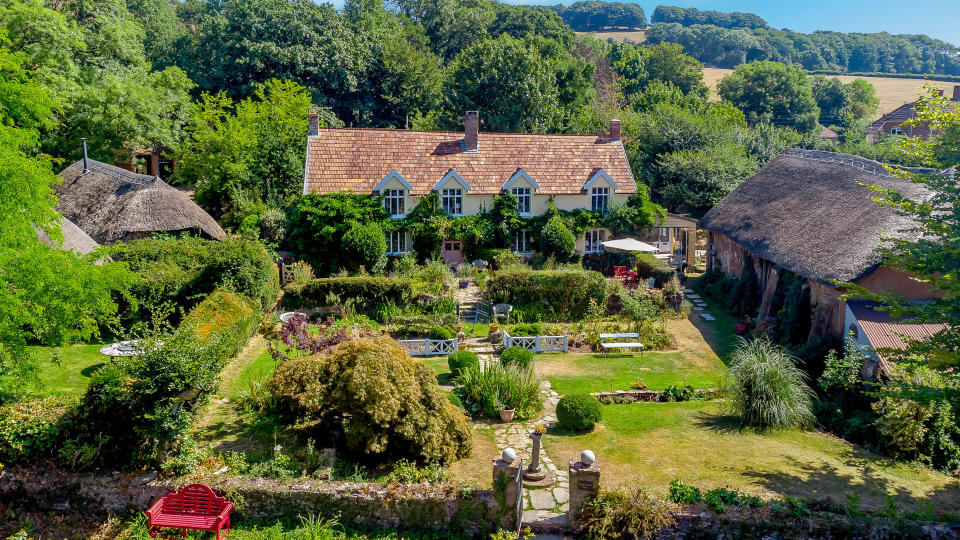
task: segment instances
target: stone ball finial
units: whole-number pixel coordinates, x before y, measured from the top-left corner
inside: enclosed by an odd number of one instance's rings
[[[581,454],[581,462],[586,465],[592,465],[596,460],[594,452],[590,450],[584,450]]]
[[[505,448],[502,453],[502,460],[508,463],[512,463],[517,457],[516,451],[512,448]]]

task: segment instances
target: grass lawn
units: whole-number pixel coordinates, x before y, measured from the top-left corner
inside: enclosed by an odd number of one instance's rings
[[[49,347],[35,346],[29,347],[31,353],[36,355],[40,368],[38,375],[43,385],[42,394],[53,396],[81,394],[85,391],[89,384],[91,376],[98,369],[109,362],[109,358],[100,354],[99,350],[104,344],[81,344],[62,347]]]
[[[446,356],[439,356],[435,357],[424,357],[419,360],[432,368],[437,372],[439,385],[452,385],[451,376],[451,372],[449,368],[448,361]]]
[[[601,482],[607,488],[642,486],[655,494],[666,495],[670,481],[676,478],[703,489],[727,486],[762,497],[789,495],[813,498],[828,497],[845,504],[845,494],[858,492],[864,507],[874,508],[882,504],[887,494],[897,496],[902,508],[915,508],[919,501],[936,501],[935,512],[946,514],[960,512],[960,484],[957,479],[935,472],[899,464],[862,450],[840,439],[820,433],[794,430],[762,434],[738,428],[737,420],[727,412],[722,401],[655,404],[606,405],[602,422],[592,433],[570,434],[555,429],[544,437],[544,445],[557,463],[577,457],[583,449],[591,449],[596,453],[602,472]]]
[[[462,330],[467,338],[479,337],[484,338],[488,337],[490,328],[489,324],[477,323],[468,323],[463,325]]]
[[[616,390],[630,390],[639,376],[650,390],[662,390],[671,385],[689,384],[696,388],[714,387],[726,368],[719,359],[705,364],[696,363],[678,352],[651,352],[643,354],[641,358],[627,354],[544,354],[537,357],[536,367],[539,373],[549,380],[554,390],[561,394],[582,393]]]
[[[491,459],[499,455],[500,451],[495,441],[494,429],[490,427],[474,427],[472,440],[473,444],[471,456],[451,464],[448,468],[448,473],[453,480],[464,482],[470,485],[490,490],[492,483],[492,470]]]
[[[690,319],[670,320],[667,324],[668,330],[677,342],[677,351],[648,351],[639,356],[635,353],[585,354],[570,353],[542,354],[537,356],[536,365],[538,372],[550,382],[554,390],[562,394],[581,392],[594,392],[631,389],[634,381],[640,376],[649,389],[661,390],[671,385],[689,384],[697,388],[713,387],[726,371],[722,357],[729,353],[733,341],[724,338],[732,333],[732,322],[718,314],[716,321],[708,322],[693,314]]]

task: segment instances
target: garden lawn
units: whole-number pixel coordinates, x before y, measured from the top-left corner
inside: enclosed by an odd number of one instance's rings
[[[37,346],[29,347],[31,354],[35,354],[40,366],[38,376],[43,384],[41,394],[50,396],[73,395],[79,395],[86,391],[93,373],[103,366],[109,363],[110,358],[98,353],[103,344],[82,344],[62,347],[47,347]]]
[[[492,470],[491,460],[500,453],[495,440],[494,427],[479,427],[475,426],[472,432],[472,447],[471,456],[451,464],[447,470],[449,477],[453,480],[463,482],[475,487],[490,489],[492,484]]]
[[[536,366],[538,373],[549,380],[554,390],[562,394],[574,393],[632,389],[638,377],[652,390],[662,390],[671,385],[690,385],[696,388],[714,387],[727,370],[721,356],[729,353],[729,343],[724,339],[727,321],[717,318],[716,327],[700,328],[700,324],[706,323],[694,314],[691,319],[671,320],[667,322],[667,330],[677,343],[677,349],[673,351],[652,351],[637,353],[580,354],[574,353],[542,354],[536,356]]]
[[[561,394],[586,393],[632,389],[635,381],[640,378],[649,390],[662,390],[671,385],[681,386],[688,384],[696,388],[715,387],[726,368],[719,359],[706,365],[697,365],[689,361],[683,354],[676,352],[649,352],[639,357],[635,354],[573,354],[539,355],[536,360],[536,367],[539,373],[550,381],[553,389]]]
[[[447,356],[438,356],[436,357],[427,357],[421,358],[422,362],[435,370],[438,374],[437,378],[440,385],[452,385],[451,374],[448,363]]]
[[[788,495],[815,499],[829,496],[836,502],[845,504],[847,493],[858,493],[863,507],[875,508],[883,503],[887,494],[895,496],[903,509],[916,509],[918,501],[935,501],[934,514],[960,513],[960,481],[940,473],[896,463],[863,450],[840,439],[820,433],[791,430],[762,434],[738,428],[737,419],[729,414],[722,402],[647,403],[604,406],[603,420],[592,433],[569,434],[555,428],[544,437],[545,448],[557,463],[580,456],[581,450],[590,449],[596,453],[602,473],[601,482],[607,488],[631,488],[639,486],[659,495],[666,495],[671,480],[678,479],[702,489],[729,487],[766,498]]]

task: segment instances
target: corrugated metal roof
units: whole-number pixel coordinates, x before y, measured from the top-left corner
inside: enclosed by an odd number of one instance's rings
[[[904,337],[914,340],[922,340],[930,338],[939,332],[950,327],[945,323],[911,323],[908,318],[894,319],[887,311],[878,311],[874,308],[878,304],[868,301],[849,301],[848,305],[856,318],[869,343],[875,350],[886,349],[894,349],[903,350],[907,348],[907,343]]]

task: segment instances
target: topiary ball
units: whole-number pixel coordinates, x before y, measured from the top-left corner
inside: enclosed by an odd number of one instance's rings
[[[559,425],[567,429],[579,431],[592,429],[602,418],[602,406],[597,398],[589,394],[570,394],[562,397],[558,402],[556,411]]]
[[[534,358],[534,353],[522,347],[514,346],[503,351],[500,356],[500,361],[504,366],[513,364],[523,368],[528,368],[533,364]]]
[[[459,377],[464,370],[470,367],[474,367],[479,368],[479,358],[475,353],[465,350],[461,350],[453,353],[448,356],[448,366],[454,378]]]

